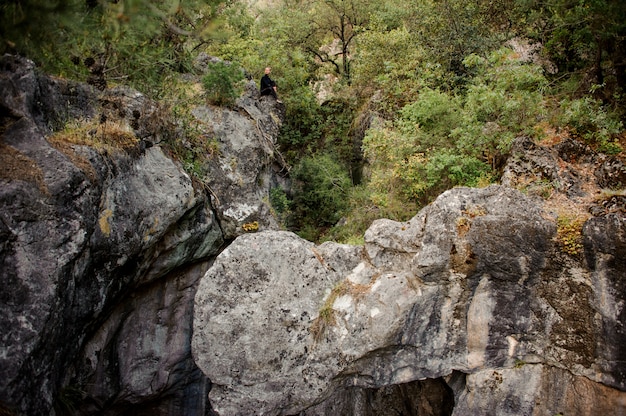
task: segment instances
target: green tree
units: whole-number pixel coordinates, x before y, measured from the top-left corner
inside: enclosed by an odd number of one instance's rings
[[[442,74],[436,75],[436,70],[429,66],[424,50],[405,26],[389,30],[381,23],[374,22],[367,31],[360,35],[356,44],[352,78],[358,94],[363,97],[371,97],[376,91],[380,91],[385,102],[394,109],[399,108],[417,98],[418,92],[429,77],[439,78]]]
[[[589,80],[600,88],[592,88],[601,99],[614,99],[616,94],[622,97],[626,87],[626,13],[626,3],[619,0],[560,0],[538,1],[526,1],[524,11],[528,16],[526,20],[529,24],[525,33],[543,44],[552,62],[558,66],[558,77],[569,74],[579,80],[578,86],[582,86],[578,93],[587,94],[590,90]]]
[[[328,227],[333,225],[340,219],[347,204],[347,194],[351,187],[350,179],[345,168],[330,155],[322,154],[315,157],[304,157],[299,164],[292,169],[292,178],[294,182],[294,197],[291,207],[299,224],[298,228],[309,226],[316,228]]]
[[[330,65],[336,74],[341,76],[349,84],[351,80],[351,61],[355,39],[367,25],[372,11],[377,3],[371,0],[285,0],[280,9],[287,25],[284,29],[292,36],[291,44],[299,47],[315,58],[320,65]]]
[[[50,2],[38,0],[5,1],[1,6],[0,21],[0,35],[2,52],[15,51],[33,59],[48,72],[72,78],[85,79],[101,87],[107,82],[123,82],[139,88],[145,93],[158,94],[162,87],[160,83],[170,72],[189,70],[191,58],[190,49],[207,41],[202,36],[204,30],[216,16],[215,1],[192,0],[184,3],[179,0],[120,0],[115,2],[104,0],[68,0],[57,2]]]
[[[469,78],[462,59],[473,53],[483,55],[496,48],[516,34],[510,22],[517,19],[518,14],[515,0],[481,0],[469,2],[464,0],[426,0],[409,4],[411,18],[406,20],[406,25],[417,41],[428,53],[428,60],[432,63],[436,63],[444,68],[447,76],[440,78],[438,83],[430,86],[437,88],[455,88]]]

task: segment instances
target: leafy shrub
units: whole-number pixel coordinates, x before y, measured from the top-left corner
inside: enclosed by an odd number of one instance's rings
[[[473,69],[477,73],[468,86],[463,105],[463,120],[451,135],[458,141],[456,145],[477,158],[482,154],[506,153],[513,139],[523,134],[531,136],[537,134],[533,127],[545,118],[546,111],[542,91],[548,85],[540,66],[519,61],[511,50],[504,48],[493,53],[486,59],[472,54],[464,60],[465,65]]]
[[[291,201],[285,191],[281,187],[271,188],[269,194],[269,201],[275,215],[283,225],[287,226],[291,212]]]
[[[579,99],[565,99],[560,102],[560,110],[557,115],[556,123],[562,127],[570,129],[574,134],[581,136],[588,144],[600,146],[600,150],[607,150],[611,153],[618,153],[622,150],[620,146],[615,144],[612,140],[615,136],[621,132],[623,128],[621,121],[614,115],[607,111],[600,102],[590,97],[586,97]]]
[[[322,127],[323,119],[321,113],[321,109],[313,92],[309,87],[302,87],[292,90],[292,94],[284,98],[286,109],[286,115],[284,123],[282,124],[278,142],[288,161],[292,164],[296,164],[303,155],[312,152],[322,137]]]
[[[287,196],[285,191],[281,188],[276,188],[270,189],[269,195],[270,203],[273,209],[279,214],[283,214],[289,211],[290,207],[290,202]]]
[[[451,131],[463,122],[462,118],[461,107],[457,98],[449,94],[427,88],[421,92],[419,100],[407,105],[401,109],[398,125],[403,134],[418,136],[418,151],[427,151],[435,146],[440,147],[454,145],[450,141],[450,135]]]
[[[537,134],[536,125],[545,118],[546,109],[541,91],[547,84],[540,67],[519,61],[510,49],[500,49],[486,58],[471,54],[464,62],[474,75],[472,79],[467,80],[464,91],[447,92],[424,88],[416,101],[406,105],[400,110],[395,122],[369,129],[363,144],[364,153],[371,166],[370,190],[384,203],[397,198],[403,201],[415,201],[421,204],[428,203],[441,192],[453,186],[481,186],[497,177],[496,164],[490,165],[499,155],[507,152],[513,139],[523,134],[532,136]]]
[[[380,90],[384,95],[389,106],[397,108],[416,98],[418,89],[422,82],[421,79],[428,78],[430,71],[420,68],[421,62],[425,61],[423,52],[416,41],[414,36],[405,27],[389,30],[373,22],[371,29],[361,33],[358,40],[359,46],[356,51],[357,57],[353,62],[353,84],[363,89],[363,94],[371,94],[373,90]]]
[[[244,78],[243,71],[235,65],[222,62],[217,62],[209,66],[207,74],[202,79],[203,85],[208,102],[215,105],[221,105],[228,106],[233,105],[236,98],[238,98],[242,91],[241,84]]]
[[[347,206],[346,196],[352,184],[346,169],[342,166],[331,156],[326,154],[315,157],[305,157],[291,171],[294,182],[294,195],[292,207],[295,217],[305,222],[300,226],[309,225],[319,228],[335,224],[341,217],[343,211]]]
[[[405,221],[410,219],[418,210],[415,203],[405,201],[398,198],[388,198],[388,194],[375,192],[371,186],[363,184],[351,188],[347,200],[348,206],[341,220],[326,233],[321,238],[325,241],[330,240],[342,243],[356,245],[362,245],[364,233],[371,225],[374,220],[381,218],[386,218],[398,221]]]

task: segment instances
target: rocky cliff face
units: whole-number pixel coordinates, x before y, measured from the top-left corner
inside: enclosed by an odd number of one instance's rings
[[[215,384],[209,397],[221,415],[249,414],[458,414],[623,414],[626,410],[626,380],[623,361],[624,327],[624,217],[612,214],[589,221],[585,227],[585,259],[582,263],[562,254],[555,244],[556,225],[534,200],[508,187],[494,186],[484,189],[453,188],[406,223],[378,220],[366,231],[364,248],[329,244],[316,246],[289,233],[269,232],[239,237],[218,257],[201,282],[196,298],[193,351],[196,362]],[[395,400],[371,400],[395,385],[385,396],[395,396]]]
[[[405,224],[381,219],[367,230],[364,246],[310,243],[289,232],[277,231],[266,202],[270,187],[281,181],[282,163],[273,146],[282,114],[272,101],[258,101],[252,82],[233,110],[198,105],[190,112],[221,150],[205,167],[209,177],[203,187],[193,181],[159,144],[180,133],[174,122],[155,129],[154,119],[167,118],[167,113],[135,91],[117,87],[101,93],[82,85],[38,75],[31,62],[5,55],[0,61],[0,283],[0,413],[38,415],[60,414],[143,415],[282,415],[491,415],[626,414],[625,297],[626,244],[625,201],[619,194],[596,201],[598,187],[624,188],[626,172],[619,160],[598,155],[569,139],[547,147],[521,138],[515,144],[500,187],[449,190]],[[58,138],[57,132],[73,121],[86,124],[91,143]],[[113,135],[120,142],[116,148],[101,142]],[[257,223],[261,232],[245,233],[248,225]]]
[[[3,411],[32,415],[67,414],[204,415],[208,411],[207,392],[211,382],[193,363],[190,347],[193,299],[198,281],[225,242],[244,232],[240,226],[247,221],[256,221],[262,229],[274,224],[265,202],[274,176],[273,142],[281,114],[270,102],[258,102],[251,91],[241,98],[235,110],[216,110],[201,106],[193,110],[212,135],[223,142],[220,155],[211,164],[213,194],[198,186],[157,143],[177,132],[155,129],[152,119],[167,117],[157,106],[135,91],[119,88],[100,93],[84,85],[38,75],[32,62],[6,55],[0,61],[1,118],[0,191],[0,249],[2,296],[0,307],[0,403]],[[73,122],[94,127],[80,133],[91,137],[93,145],[78,144],[54,134]],[[123,143],[112,147],[101,144],[116,134]],[[211,198],[219,198],[221,204],[211,203]],[[238,199],[237,190],[247,195]]]
[[[192,351],[197,364],[214,383],[210,398],[219,414],[390,415],[489,415],[626,414],[625,316],[626,221],[623,196],[599,199],[599,187],[623,188],[625,169],[619,160],[599,155],[570,139],[545,147],[522,138],[515,143],[502,181],[508,185],[477,189],[456,188],[445,193],[405,224],[387,220],[375,221],[365,235],[365,246],[355,247],[326,243],[318,247],[287,232],[268,232],[239,237],[218,257],[201,282],[196,297]],[[583,217],[575,232],[564,222]],[[509,186],[524,188],[525,195]]]

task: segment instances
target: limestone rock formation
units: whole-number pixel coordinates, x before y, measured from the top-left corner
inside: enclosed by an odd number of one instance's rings
[[[326,243],[318,247],[287,232],[267,232],[239,237],[221,253],[201,281],[196,297],[192,348],[195,361],[214,384],[209,397],[219,415],[344,414],[392,414],[397,403],[408,403],[412,414],[584,414],[594,408],[626,413],[626,376],[624,364],[624,268],[626,228],[623,217],[613,214],[589,221],[584,229],[584,260],[580,261],[563,253],[554,240],[557,229],[551,215],[543,210],[536,200],[508,187],[493,186],[483,189],[456,188],[446,192],[407,223],[378,219],[366,232],[364,248]],[[390,402],[383,397],[397,397]]]
[[[221,415],[313,415],[626,414],[625,321],[626,198],[621,194],[595,200],[598,187],[624,188],[626,171],[619,159],[602,156],[569,139],[549,148],[525,139],[516,140],[500,187],[449,190],[406,223],[378,219],[366,233],[364,247],[327,243],[318,246],[285,231],[278,231],[267,204],[269,188],[283,182],[286,166],[274,146],[284,109],[271,99],[259,99],[253,82],[231,109],[199,104],[190,111],[202,135],[218,142],[219,152],[202,167],[209,173],[202,185],[192,179],[168,153],[165,144],[181,134],[181,128],[159,104],[124,86],[99,91],[88,86],[39,74],[32,62],[16,57],[0,57],[0,378],[0,413],[38,415],[214,415],[212,404]],[[559,209],[575,212],[580,205],[590,207],[575,235],[562,235]],[[68,130],[84,138],[58,137],[66,126],[88,126]],[[247,234],[253,223],[262,231]]]
[[[211,204],[211,198],[236,203],[216,192],[233,184],[221,185],[219,174],[214,179],[212,195],[195,183],[159,144],[181,133],[173,120],[159,105],[127,87],[119,87],[100,92],[88,86],[39,74],[31,61],[7,55],[0,59],[0,204],[0,412],[34,415],[68,414],[201,415],[211,412],[206,397],[211,382],[192,361],[190,348],[193,302],[197,283],[227,239],[243,232],[240,227],[225,234],[219,221],[228,214]],[[267,115],[265,136],[259,130],[258,120],[268,108],[248,97],[242,105],[245,109],[222,118],[204,118],[226,143],[221,156],[242,167],[237,174],[250,196],[241,202],[255,208],[246,213],[266,227],[272,224],[264,204],[273,178],[272,156],[263,140],[271,142],[280,120]],[[88,136],[77,141],[59,136],[67,126],[86,125],[87,129],[74,128],[73,133]],[[107,146],[107,140],[117,142],[117,146]]]
[[[275,144],[278,135],[284,108],[269,98],[258,99],[258,89],[253,80],[246,85],[245,93],[239,98],[235,109],[203,105],[195,107],[192,112],[195,117],[206,129],[207,135],[215,137],[219,144],[219,150],[216,163],[210,164],[207,182],[212,192],[212,202],[219,216],[222,228],[227,239],[231,239],[243,233],[242,226],[256,221],[261,229],[278,228],[276,221],[271,214],[267,199],[268,189],[284,182],[280,179],[287,174],[287,166],[277,151]]]

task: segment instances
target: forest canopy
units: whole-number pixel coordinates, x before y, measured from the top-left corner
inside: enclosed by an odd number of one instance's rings
[[[263,1],[139,0],[7,0],[0,7],[0,48],[3,53],[17,53],[33,59],[44,72],[92,83],[99,88],[126,83],[161,101],[177,99],[170,82],[176,75],[195,72],[193,61],[201,53],[222,58],[259,80],[264,67],[271,66],[288,114],[279,139],[281,152],[291,166],[292,189],[272,191],[271,199],[278,204],[285,226],[312,240],[330,238],[349,241],[378,216],[405,220],[447,188],[460,185],[481,186],[497,181],[512,140],[522,135],[538,141],[562,131],[607,154],[623,157],[626,77],[626,3],[620,0],[419,0],[267,0]],[[218,82],[237,83],[241,78],[227,67],[215,67],[218,77],[205,76],[205,88],[213,90],[212,103],[228,105],[238,90]]]

